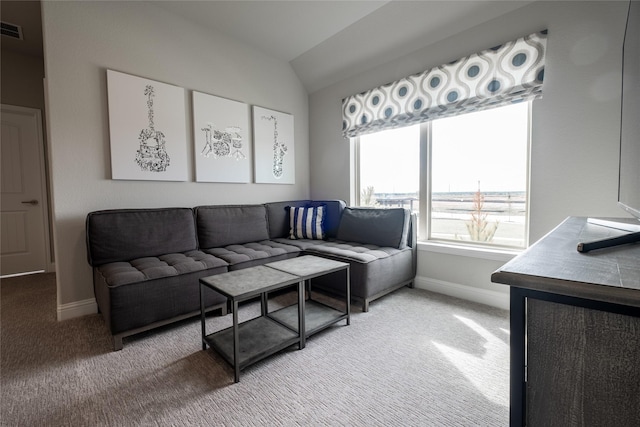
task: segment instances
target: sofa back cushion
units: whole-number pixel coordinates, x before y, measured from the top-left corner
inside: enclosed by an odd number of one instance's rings
[[[179,253],[197,249],[197,243],[194,218],[192,209],[186,208],[162,208],[158,209],[120,209],[99,211],[88,213],[86,221],[86,232],[88,259],[90,265],[97,266],[111,262],[126,261],[138,258],[157,256],[170,253]]]
[[[337,239],[345,241],[356,242],[376,245],[382,247],[390,247],[400,249],[406,248],[408,241],[408,236],[410,220],[410,210],[402,208],[385,209],[373,208],[354,208],[348,207],[344,209],[337,234]]]
[[[290,224],[289,207],[312,207],[325,205],[324,229],[326,238],[335,238],[337,233],[342,212],[346,205],[344,201],[340,200],[297,200],[293,201],[289,201],[269,203],[265,204],[267,211],[270,238],[285,238],[290,236]]]
[[[223,205],[219,206],[200,206],[195,208],[196,219],[199,247],[205,249],[228,246],[234,244],[242,244],[250,242],[257,242],[269,239],[266,209],[264,205],[242,205],[228,206]]]

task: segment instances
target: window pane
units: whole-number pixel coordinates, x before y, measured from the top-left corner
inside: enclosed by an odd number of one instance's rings
[[[360,201],[360,206],[393,207],[403,207],[410,208],[413,212],[418,212],[419,176],[419,147],[420,125],[413,126],[390,130],[362,136],[359,143]]]
[[[515,105],[433,121],[431,147],[431,211],[430,238],[519,247],[525,247],[526,241],[527,161],[528,157],[528,102]]]

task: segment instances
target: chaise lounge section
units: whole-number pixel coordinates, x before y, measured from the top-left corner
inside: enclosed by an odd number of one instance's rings
[[[137,333],[199,314],[199,278],[308,254],[350,263],[351,297],[362,304],[362,311],[368,311],[370,302],[405,285],[412,286],[416,273],[416,218],[407,209],[348,208],[342,200],[297,200],[253,205],[211,205],[192,208],[123,209],[92,212],[87,217],[87,247],[89,264],[93,267],[94,287],[97,303],[113,337],[115,350],[122,349],[122,338]],[[316,236],[294,236],[291,225],[291,211],[302,212],[308,210],[323,213],[316,218],[323,234]],[[313,287],[338,296],[344,295],[344,278],[328,275],[313,280]],[[222,315],[226,314],[226,299],[207,288],[205,303],[207,311],[219,310]]]
[[[406,285],[413,286],[417,265],[417,226],[416,216],[406,209],[352,208],[346,207],[342,201],[336,206],[328,205],[327,213],[326,238],[322,240],[304,239],[291,240],[289,236],[290,228],[288,213],[283,215],[288,206],[296,206],[286,202],[267,204],[272,224],[271,239],[276,242],[296,246],[305,254],[314,255],[350,263],[351,298],[361,303],[363,312],[368,311],[370,302]],[[344,296],[344,284],[339,281],[337,273],[313,279],[314,288],[319,288],[338,296]],[[316,202],[310,206],[322,205],[327,202]]]

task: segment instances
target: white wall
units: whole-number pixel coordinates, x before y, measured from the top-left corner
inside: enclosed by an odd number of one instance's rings
[[[627,2],[551,1],[535,3],[432,45],[426,39],[422,50],[310,94],[310,118],[311,196],[315,198],[336,197],[350,200],[350,158],[349,145],[341,136],[341,98],[372,88],[545,28],[549,29],[543,98],[534,102],[533,114],[530,194],[530,242],[536,241],[568,216],[626,216],[616,205],[617,197],[621,50]],[[473,292],[500,300],[495,304],[503,307],[508,287],[490,283],[490,274],[508,259],[487,259],[420,250],[418,262],[418,286],[459,294],[457,284],[473,288]]]
[[[255,203],[309,197],[308,96],[288,63],[273,59],[238,42],[183,20],[148,2],[42,2],[49,124],[49,132],[58,290],[58,318],[65,318],[95,310],[91,271],[86,258],[84,221],[87,213],[94,210],[129,207],[194,206],[202,204]],[[194,183],[193,139],[190,89],[294,114],[295,121],[296,185]],[[114,181],[110,180],[110,161],[106,77],[106,69],[113,69],[185,88],[189,153],[190,182]]]

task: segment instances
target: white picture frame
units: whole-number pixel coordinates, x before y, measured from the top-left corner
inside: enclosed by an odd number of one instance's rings
[[[294,132],[294,119],[293,115],[253,105],[253,121],[255,164],[255,183],[290,184],[295,184],[295,155]]]
[[[112,180],[123,180],[188,181],[187,153],[187,137],[185,113],[185,93],[183,88],[107,69],[108,102]]]
[[[249,106],[241,102],[199,92],[193,91],[192,95],[193,113],[194,149],[196,176],[196,182],[250,183],[252,178],[253,150],[251,138],[249,114]]]

